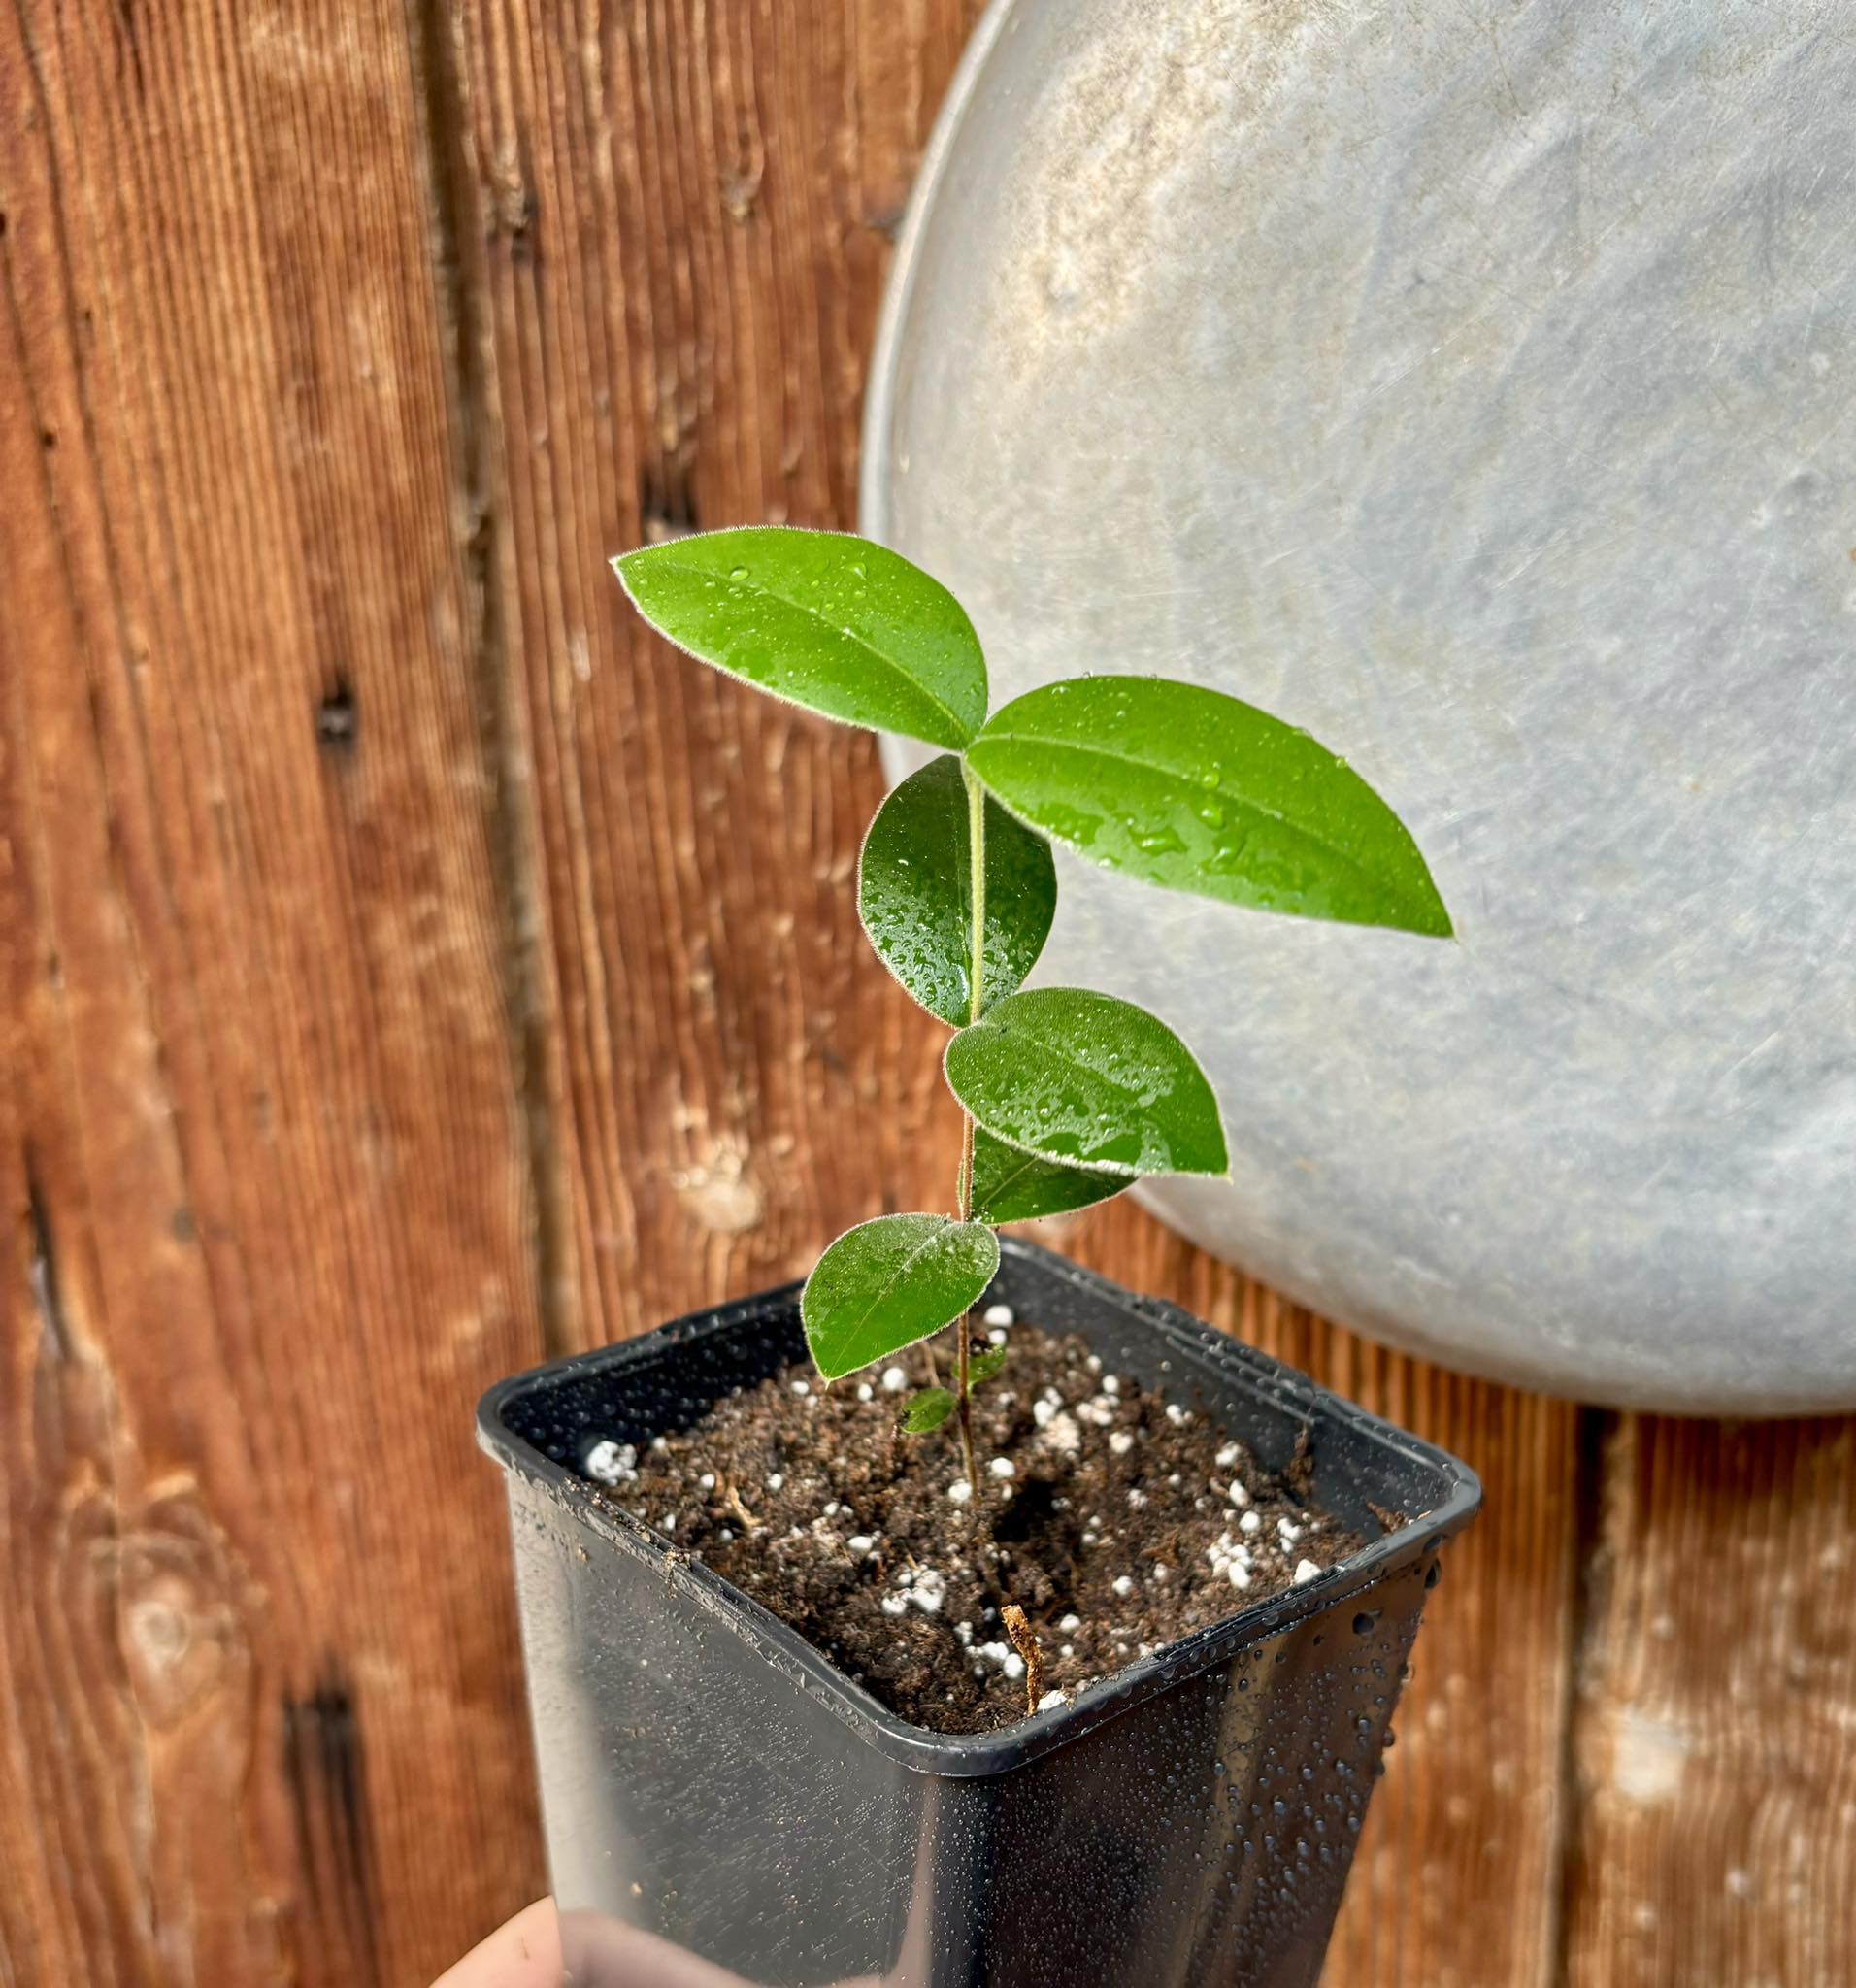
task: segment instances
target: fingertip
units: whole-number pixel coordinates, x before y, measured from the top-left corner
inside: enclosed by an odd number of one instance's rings
[[[439,1977],[432,1988],[561,1988],[564,1971],[558,1915],[551,1898],[543,1898],[526,1906]]]

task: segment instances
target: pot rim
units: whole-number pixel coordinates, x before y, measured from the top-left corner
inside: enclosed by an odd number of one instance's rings
[[[1064,1704],[989,1733],[944,1735],[899,1717],[761,1604],[679,1549],[671,1538],[632,1516],[578,1473],[548,1457],[511,1429],[506,1412],[518,1399],[567,1378],[663,1359],[681,1347],[735,1331],[798,1299],[799,1281],[679,1319],[640,1337],[527,1370],[490,1387],[478,1406],[478,1443],[507,1471],[532,1481],[603,1540],[647,1563],[662,1578],[720,1619],[799,1689],[818,1698],[869,1744],[915,1772],[964,1778],[1002,1773],[1069,1742],[1171,1687],[1229,1660],[1239,1651],[1341,1605],[1429,1555],[1473,1518],[1483,1496],[1477,1475],[1459,1460],[1166,1301],[1140,1296],[1034,1243],[1002,1235],[1001,1257],[1120,1308],[1136,1323],[1171,1342],[1175,1354],[1287,1416],[1346,1427],[1373,1448],[1421,1466],[1443,1481],[1441,1501],[1297,1588],[1259,1599],[1099,1680]]]

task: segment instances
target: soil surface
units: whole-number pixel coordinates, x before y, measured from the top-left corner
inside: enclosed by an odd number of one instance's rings
[[[897,1434],[897,1415],[926,1378],[921,1348],[825,1390],[807,1363],[721,1403],[691,1429],[638,1450],[607,1443],[586,1465],[609,1498],[650,1524],[797,1630],[898,1715],[933,1730],[963,1734],[1006,1726],[1162,1646],[1340,1561],[1362,1543],[1310,1503],[1308,1458],[1274,1475],[1202,1416],[1102,1368],[1083,1340],[1005,1323],[995,1307],[988,1339],[1010,1341],[1005,1367],[974,1396],[981,1499],[969,1495],[954,1418],[924,1437]]]

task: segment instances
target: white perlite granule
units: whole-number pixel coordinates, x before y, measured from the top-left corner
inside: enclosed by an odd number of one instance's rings
[[[1074,1455],[1080,1449],[1081,1432],[1076,1419],[1067,1412],[1057,1412],[1043,1431],[1043,1442],[1062,1454]]]
[[[1112,1590],[1117,1596],[1125,1598],[1133,1594],[1135,1586],[1133,1578],[1125,1574],[1116,1577],[1111,1584]]]
[[[934,1614],[940,1611],[945,1597],[945,1578],[939,1570],[925,1566],[915,1574],[911,1591],[911,1598],[916,1607],[925,1613]]]
[[[972,1487],[964,1477],[947,1484],[946,1495],[955,1504],[964,1504],[970,1502],[972,1495]]]
[[[1226,1533],[1206,1550],[1215,1574],[1222,1574],[1239,1590],[1246,1590],[1251,1583],[1251,1549]]]
[[[636,1479],[637,1447],[608,1439],[595,1442],[586,1452],[582,1467],[586,1474],[602,1484],[613,1486]]]
[[[1300,1585],[1314,1579],[1322,1570],[1311,1561],[1305,1558],[1298,1561],[1293,1576],[1294,1584]]]
[[[1011,1459],[1003,1456],[996,1456],[990,1460],[988,1467],[990,1473],[995,1478],[1008,1479],[1015,1475],[1015,1466]]]
[[[891,1366],[883,1371],[881,1377],[882,1384],[885,1390],[893,1393],[903,1391],[908,1384],[906,1371],[899,1366]]]
[[[984,1325],[989,1328],[1009,1328],[1015,1323],[1015,1314],[1011,1306],[1002,1303],[995,1303],[987,1308],[982,1316]]]
[[[1044,1693],[1038,1702],[1037,1710],[1042,1712],[1063,1705],[1067,1702],[1064,1692],[1059,1689],[1053,1689]]]

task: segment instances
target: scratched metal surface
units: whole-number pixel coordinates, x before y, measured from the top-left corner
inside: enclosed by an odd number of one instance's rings
[[[1064,908],[1040,978],[1085,978],[1153,1005],[1199,1046],[1222,1090],[1238,1154],[1234,1182],[1158,1188],[1152,1202],[1186,1234],[1385,1341],[1505,1379],[1631,1406],[1763,1412],[1856,1406],[1856,493],[1851,475],[1856,10],[1797,0],[1636,7],[1571,0],[1447,9],[1331,0],[1006,0],[981,29],[927,165],[892,288],[866,421],[865,525],[945,578],[975,612],[1003,696],[1087,667],[1181,674],[1266,704],[1345,752],[1410,821],[1460,923],[1460,946],[1232,912],[1066,865]]]

